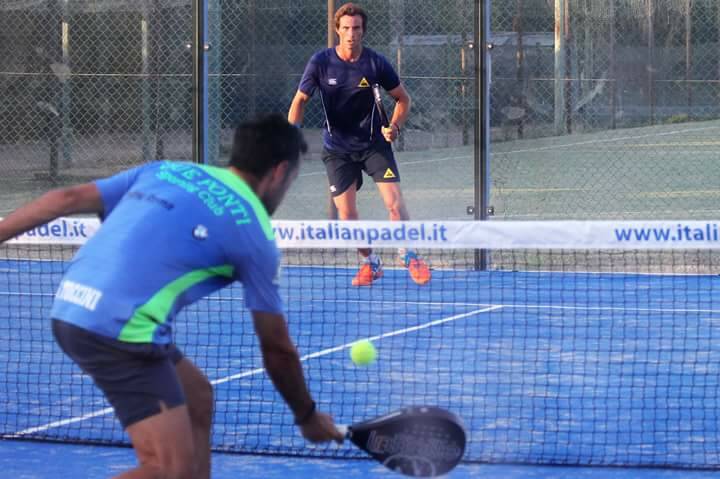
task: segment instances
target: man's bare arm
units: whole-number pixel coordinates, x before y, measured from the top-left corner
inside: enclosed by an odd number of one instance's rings
[[[344,436],[336,427],[331,416],[316,410],[316,406],[307,388],[299,356],[295,347],[289,335],[284,317],[280,314],[252,311],[256,334],[259,339],[265,368],[274,385],[294,414],[296,422],[305,438],[313,442],[322,442],[331,440],[342,442]]]
[[[398,137],[407,120],[411,106],[411,99],[404,86],[401,84],[388,92],[396,101],[391,120],[390,121],[390,127],[384,128],[382,132],[388,142],[392,142]]]
[[[304,109],[306,105],[310,98],[308,95],[299,90],[295,94],[288,113],[288,122],[295,125],[299,126],[302,124],[304,117]]]
[[[50,191],[14,211],[0,222],[0,243],[10,239],[29,230],[62,216],[83,213],[102,213],[103,209],[102,196],[94,183],[86,183],[79,185]]]

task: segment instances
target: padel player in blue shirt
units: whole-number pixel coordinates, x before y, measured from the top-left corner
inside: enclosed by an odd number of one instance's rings
[[[335,14],[335,23],[339,44],[334,48],[325,49],[313,55],[307,65],[288,114],[288,120],[297,126],[302,123],[305,105],[317,90],[325,112],[326,126],[324,137],[323,161],[326,167],[331,194],[340,220],[356,220],[359,216],[356,203],[356,193],[363,184],[363,170],[375,181],[391,220],[408,220],[409,216],[400,187],[400,176],[391,145],[398,136],[409,112],[411,100],[394,69],[384,57],[362,44],[367,24],[367,16],[363,9],[353,3],[346,3]],[[370,285],[383,274],[381,259],[369,249],[360,249],[364,261],[352,282],[356,286]],[[382,127],[373,98],[371,85],[378,83],[397,101],[389,127]],[[430,271],[425,262],[412,251],[400,250],[401,260],[416,283],[425,285],[430,279]]]
[[[156,162],[128,170],[107,179],[49,192],[0,221],[0,242],[61,216],[79,213],[98,213],[104,221],[100,229],[76,254],[59,285],[51,313],[53,333],[62,350],[101,388],[131,439],[140,465],[121,477],[210,478],[210,435],[213,407],[212,387],[207,378],[172,342],[174,319],[182,308],[237,280],[244,284],[245,302],[251,312],[268,374],[294,414],[303,436],[314,442],[343,439],[329,415],[318,412],[306,386],[297,351],[288,334],[278,290],[279,255],[269,219],[297,174],[300,156],[307,148],[299,130],[277,115],[241,125],[236,131],[230,167],[222,168],[179,162]]]

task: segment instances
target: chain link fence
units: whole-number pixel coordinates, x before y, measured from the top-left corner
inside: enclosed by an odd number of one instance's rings
[[[712,0],[515,0],[491,3],[491,202],[497,218],[697,218],[718,215],[716,186],[720,177],[717,165],[720,6]],[[191,0],[7,0],[0,5],[0,91],[5,101],[0,106],[1,213],[54,186],[103,176],[131,165],[162,158],[192,159],[192,52],[193,24]],[[396,146],[412,218],[463,219],[475,193],[473,135],[477,101],[471,43],[479,3],[468,0],[368,0],[362,3],[370,16],[365,44],[385,54],[398,70],[414,102],[408,124]],[[208,0],[208,162],[222,165],[227,159],[232,129],[238,122],[266,112],[286,112],[309,56],[327,45],[328,1],[316,0]],[[311,160],[280,217],[313,218],[325,216],[327,197],[323,167]],[[314,98],[308,106],[305,126],[315,160],[319,157],[322,114],[320,102]],[[362,218],[387,217],[374,189],[365,187],[360,198]]]
[[[186,45],[192,38],[192,16],[189,2],[169,0],[126,0],[114,2],[37,0],[9,0],[0,4],[0,93],[4,100],[0,106],[0,122],[5,126],[0,133],[0,187],[2,191],[1,213],[52,187],[102,177],[127,167],[160,158],[191,159],[192,56]]]
[[[493,57],[491,111],[493,128],[492,199],[498,217],[510,219],[533,218],[706,218],[719,214],[716,187],[720,179],[717,162],[720,107],[718,103],[720,62],[720,6],[715,0],[516,0],[492,3]]]
[[[395,147],[399,159],[404,191],[413,217],[447,217],[449,211],[464,218],[465,204],[471,204],[474,184],[471,146],[476,105],[472,52],[469,48],[474,29],[475,2],[468,0],[437,2],[433,0],[367,0],[360,3],[369,15],[365,45],[385,55],[400,75],[413,100],[412,110],[403,134]],[[327,47],[328,2],[315,0],[236,1],[214,0],[211,4],[210,25],[222,25],[210,33],[211,50],[210,117],[220,121],[209,126],[211,142],[219,139],[220,146],[212,145],[210,149],[211,162],[224,163],[230,146],[232,126],[257,114],[277,111],[286,112],[297,89],[306,64],[314,52]],[[324,116],[319,98],[315,95],[305,110],[304,131],[310,142],[312,162],[305,167],[298,183],[276,216],[287,218],[316,218],[325,216],[328,199],[328,187],[320,157]],[[362,218],[385,219],[387,215],[376,191],[367,182],[359,197]],[[448,154],[451,148],[460,148],[463,152]],[[336,1],[334,10],[347,2]],[[221,45],[221,49],[212,49],[212,43]]]
[[[0,90],[6,100],[0,108],[0,120],[7,126],[0,134],[3,195],[2,213],[50,187],[103,176],[135,164],[164,158],[192,159],[192,55],[193,21],[191,0],[135,0],[109,1],[11,0],[0,5],[3,42],[0,46]],[[267,112],[286,112],[310,55],[327,45],[328,2],[320,0],[276,0],[268,3],[255,0],[209,0],[208,5],[208,101],[207,162],[224,165],[229,153],[233,127],[239,122]],[[472,58],[467,46],[473,34],[474,2],[458,0],[439,3],[429,0],[369,0],[363,4],[370,16],[366,44],[386,55],[400,73],[414,100],[412,115],[396,150],[408,152],[409,162],[418,161],[420,171],[407,171],[408,179],[424,177],[422,167],[435,160],[432,154],[417,158],[410,153],[472,144],[475,101]],[[472,157],[465,151],[460,165],[448,164],[443,183],[408,182],[409,197],[418,196],[416,211],[435,217],[432,198],[448,201],[446,192],[456,190],[458,178],[466,179],[466,195],[472,199]],[[287,217],[324,217],[327,187],[320,162],[310,162],[312,184],[307,182],[305,208],[284,212]],[[309,104],[304,127],[312,146],[312,158],[319,158],[322,111],[317,98]],[[369,203],[365,216],[386,215],[381,203]]]
[[[400,74],[415,102],[407,129],[427,132],[423,134],[409,134],[400,148],[416,149],[459,144],[468,143],[467,133],[473,128],[475,99],[471,89],[474,76],[468,45],[473,35],[474,2],[467,0],[454,0],[440,4],[430,0],[366,0],[362,5],[369,17],[365,44],[385,55]],[[303,70],[311,55],[327,45],[327,2],[315,0],[278,0],[270,3],[248,0],[243,2],[216,0],[211,5],[211,24],[221,24],[221,29],[211,28],[211,42],[222,45],[211,56],[211,75],[215,75],[220,84],[219,110],[223,129],[260,113],[286,111],[298,86]],[[324,121],[320,101],[312,101],[306,113],[305,127],[321,129]],[[336,2],[336,8],[347,2]]]

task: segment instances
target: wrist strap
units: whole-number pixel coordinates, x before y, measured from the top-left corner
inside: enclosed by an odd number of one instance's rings
[[[300,417],[296,417],[295,422],[296,425],[302,425],[308,422],[316,412],[316,405],[315,401],[312,401],[311,406],[307,412]]]
[[[391,129],[393,126],[397,128],[397,130],[398,136],[401,132],[401,130],[400,126],[396,123],[392,123],[391,125]]]

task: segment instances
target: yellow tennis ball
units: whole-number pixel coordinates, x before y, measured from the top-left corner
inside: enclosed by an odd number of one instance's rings
[[[350,356],[352,361],[355,365],[362,366],[368,365],[374,362],[377,356],[377,352],[375,347],[371,341],[367,340],[362,340],[353,344],[350,350]]]

